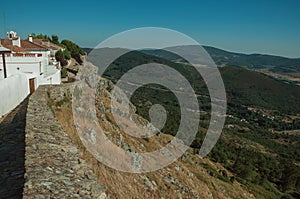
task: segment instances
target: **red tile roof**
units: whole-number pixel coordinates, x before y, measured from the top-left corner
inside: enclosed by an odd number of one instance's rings
[[[63,49],[64,48],[60,46],[53,43],[49,40],[41,39],[34,38],[33,41],[33,43],[43,46],[48,49],[57,50]],[[45,42],[49,42],[49,46],[44,44]]]
[[[21,47],[25,48],[30,51],[31,50],[38,50],[45,51],[48,49],[40,45],[34,43],[27,40],[21,40]]]
[[[41,51],[45,51],[48,49],[40,45],[34,43],[27,40],[21,40],[21,47],[15,46],[12,45],[12,40],[6,39],[0,39],[1,43],[1,45],[5,47],[6,48],[10,49],[12,51],[17,52],[21,52],[36,51],[36,50]]]

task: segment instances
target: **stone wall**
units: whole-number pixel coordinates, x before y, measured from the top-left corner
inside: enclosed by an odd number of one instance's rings
[[[106,198],[105,188],[98,183],[98,178],[93,172],[85,160],[81,158],[82,154],[71,141],[67,134],[63,130],[55,118],[53,113],[47,103],[47,96],[50,90],[55,88],[57,101],[62,100],[67,95],[65,91],[69,85],[56,86],[40,86],[32,96],[30,96],[28,106],[26,118],[25,141],[25,183],[24,187],[23,198]]]

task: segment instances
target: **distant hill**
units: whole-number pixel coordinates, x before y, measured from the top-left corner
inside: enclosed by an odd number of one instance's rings
[[[266,55],[262,54],[246,54],[230,52],[216,48],[208,46],[203,46],[218,66],[239,66],[248,68],[253,69],[270,68],[272,72],[291,73],[300,73],[300,58],[295,59],[287,58],[279,56]],[[175,54],[162,50],[144,50],[143,52],[157,56],[162,57],[169,60],[179,62],[186,62],[183,59]]]
[[[275,73],[300,73],[300,58],[295,58],[295,59],[278,56],[259,54],[248,54],[236,53],[223,50],[213,47],[207,46],[203,46],[210,55],[214,61],[218,66],[238,66],[245,67],[251,69],[258,69],[267,68],[271,71]],[[142,50],[142,52],[164,58],[171,61],[178,62],[186,62],[186,60],[175,54],[162,50]],[[81,48],[88,53],[93,49],[89,48]]]
[[[293,112],[300,113],[300,87],[295,85],[285,83],[274,78],[258,72],[248,70],[242,67],[236,67],[228,66],[226,67],[221,67],[220,72],[223,78],[229,103],[235,103],[252,106],[256,106],[271,109],[275,109],[284,112]],[[205,84],[199,74],[192,66],[185,64],[175,63],[166,59],[137,51],[133,51],[122,56],[113,63],[104,74],[107,77],[112,80],[117,80],[125,73],[136,66],[147,63],[160,63],[171,67],[178,71],[186,77],[197,92],[208,96],[208,93]],[[94,65],[99,65],[92,55],[88,58]],[[168,58],[172,57],[172,54],[167,54]],[[166,51],[162,52],[166,54]]]
[[[92,48],[87,48],[81,47],[82,50],[88,54],[89,53],[94,49]]]
[[[276,109],[285,112],[300,112],[300,87],[295,85],[283,83],[283,82],[258,72],[252,71],[239,67],[221,67],[220,70],[225,85],[227,96],[229,102],[234,103],[246,105],[254,105],[270,109]]]

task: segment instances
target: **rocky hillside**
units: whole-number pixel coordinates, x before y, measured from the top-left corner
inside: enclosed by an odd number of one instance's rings
[[[62,87],[49,88],[48,92],[48,104],[54,112],[57,119],[63,130],[68,134],[72,141],[82,153],[82,158],[89,163],[93,171],[98,177],[98,182],[105,187],[106,193],[108,198],[256,198],[246,188],[237,182],[232,174],[220,165],[212,162],[207,158],[202,159],[198,156],[194,154],[194,150],[190,149],[177,161],[165,168],[152,172],[141,174],[134,174],[117,171],[112,169],[97,161],[87,150],[82,143],[75,129],[72,112],[72,86],[61,88]],[[109,81],[105,79],[100,79],[98,86],[96,104],[98,121],[102,128],[106,130],[106,135],[112,142],[126,151],[132,151],[141,152],[152,151],[161,148],[174,138],[164,133],[148,138],[134,138],[124,133],[116,124],[111,113],[110,104],[111,96],[109,91],[112,89],[113,84]],[[134,113],[135,120],[143,123],[147,123],[147,121]]]
[[[262,198],[283,198],[290,197],[299,198],[299,175],[298,169],[299,161],[299,135],[284,132],[288,130],[298,130],[300,126],[299,104],[299,100],[300,87],[292,84],[288,84],[263,74],[240,67],[227,66],[219,68],[225,85],[227,100],[227,111],[226,124],[223,133],[209,156],[210,160],[219,163],[236,175],[236,180],[244,185],[254,193]],[[197,135],[191,146],[196,150],[200,148],[206,133],[210,119],[210,98],[205,84],[200,75],[194,68],[187,64],[175,63],[171,61],[137,51],[132,51],[116,59],[106,70],[103,75],[115,83],[119,81],[122,76],[135,67],[147,63],[157,63],[166,65],[180,72],[193,86],[196,93],[201,95],[198,99],[202,117]],[[152,84],[141,87],[134,92],[131,99],[136,108],[139,115],[150,120],[149,113],[152,104],[159,104],[167,110],[168,118],[162,130],[168,134],[176,135],[180,121],[180,107],[173,93],[156,84]],[[101,59],[96,55],[101,55],[101,49],[89,54],[89,60],[96,65],[101,66]],[[263,146],[265,150],[260,150],[261,147],[253,147],[253,143]],[[133,78],[131,83],[136,82]],[[115,49],[106,49],[110,51]]]

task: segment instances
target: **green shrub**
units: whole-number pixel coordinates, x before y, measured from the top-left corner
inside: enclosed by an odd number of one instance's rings
[[[61,71],[61,76],[62,78],[66,78],[67,76],[67,68],[62,68]]]

